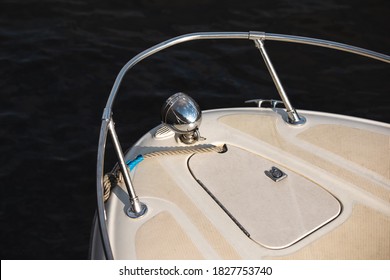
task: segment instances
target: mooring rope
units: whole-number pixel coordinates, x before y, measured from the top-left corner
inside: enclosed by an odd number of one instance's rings
[[[221,153],[226,151],[226,145],[218,146],[213,145],[209,144],[211,145],[199,145],[188,147],[181,148],[177,149],[171,149],[156,151],[144,154],[143,157],[145,159],[158,156],[180,155],[186,154],[201,153],[212,152],[216,152]]]
[[[155,157],[166,156],[181,155],[199,153],[215,152],[219,153],[223,153],[227,151],[227,147],[226,144],[221,145],[217,146],[210,144],[206,144],[202,145],[197,145],[189,147],[175,148],[167,147],[160,150],[147,153],[138,156],[134,159],[126,162],[130,170],[131,170],[143,160]],[[104,197],[104,201],[107,201],[110,195],[111,190],[117,183],[122,175],[117,165],[114,168],[115,171],[105,174],[103,179]]]
[[[103,186],[104,192],[103,196],[104,202],[106,202],[110,196],[111,190],[111,188],[117,184],[118,180],[117,176],[112,172],[105,174],[103,178]]]

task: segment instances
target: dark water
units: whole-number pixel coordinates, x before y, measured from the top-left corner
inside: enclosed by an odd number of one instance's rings
[[[13,1],[1,0],[0,5],[0,117],[1,197],[0,220],[1,224],[0,249],[1,259],[87,259],[90,228],[95,206],[95,165],[100,119],[104,105],[116,75],[125,62],[139,52],[159,42],[181,34],[200,31],[245,31],[254,30],[314,37],[347,43],[385,53],[390,53],[389,28],[389,1],[316,1],[312,0],[298,1],[221,1],[217,3],[210,1],[64,1]],[[172,92],[185,91],[196,99],[203,109],[230,106],[244,106],[244,100],[255,98],[276,98],[277,95],[259,54],[249,41],[230,42],[211,41],[188,43],[158,55],[137,66],[125,80],[114,110],[117,130],[125,149],[150,128],[159,124],[159,106]],[[390,122],[389,65],[352,55],[310,47],[268,42],[267,47],[293,104],[298,108],[339,113]]]

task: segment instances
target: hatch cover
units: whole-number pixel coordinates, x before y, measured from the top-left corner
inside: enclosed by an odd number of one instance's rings
[[[265,247],[273,249],[280,249],[288,247],[337,217],[341,210],[341,205],[335,197],[323,188],[302,176],[282,166],[251,152],[229,145],[227,153],[212,153],[194,154],[189,160],[188,166],[194,177],[202,186],[224,210],[251,239]],[[284,172],[287,176],[282,180],[275,181],[265,174],[274,167]]]

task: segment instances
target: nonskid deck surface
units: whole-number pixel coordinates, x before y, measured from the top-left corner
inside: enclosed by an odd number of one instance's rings
[[[302,259],[390,259],[390,125],[342,116],[301,111],[308,120],[305,125],[297,127],[286,124],[284,111],[276,109],[246,109],[216,110],[204,112],[200,133],[206,139],[196,144],[227,145],[228,149],[223,155],[213,152],[198,154],[177,154],[157,156],[145,159],[134,168],[131,175],[140,200],[149,206],[147,214],[139,219],[130,219],[125,213],[129,203],[123,183],[114,189],[107,204],[107,222],[113,253],[116,259],[265,259],[281,258]],[[189,146],[178,142],[173,133],[168,132],[155,134],[158,127],[148,133],[136,143],[126,156],[127,161],[133,159],[138,155],[166,149],[181,149]],[[276,183],[265,174],[273,165],[286,173],[287,177]],[[93,257],[100,258],[98,249]]]

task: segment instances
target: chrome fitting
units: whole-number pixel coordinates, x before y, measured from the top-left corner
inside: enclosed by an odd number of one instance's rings
[[[287,110],[288,119],[288,123],[292,125],[302,125],[306,123],[306,118],[302,116],[301,116],[297,113],[295,109],[291,110]]]
[[[129,217],[134,219],[139,218],[145,215],[146,214],[148,209],[147,206],[139,201],[138,197],[135,197],[131,202],[131,206],[127,209],[126,213]]]
[[[202,118],[202,114],[198,104],[189,96],[181,92],[180,92],[173,95],[167,99],[162,107],[161,112],[161,119],[163,124],[167,126],[172,130],[179,135],[179,139],[186,144],[192,144],[200,139],[199,134],[199,128]]]

